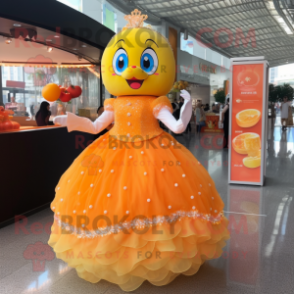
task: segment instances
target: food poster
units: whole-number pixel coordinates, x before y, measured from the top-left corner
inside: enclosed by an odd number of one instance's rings
[[[231,239],[230,240],[228,252],[230,252],[229,259],[229,265],[228,277],[231,282],[243,284],[251,286],[256,286],[258,282],[259,278],[260,260],[259,262],[260,248],[260,232],[262,223],[260,214],[262,197],[260,189],[250,189],[230,188],[229,190],[230,196],[229,207],[230,215],[229,215]]]
[[[232,80],[232,85],[231,114],[231,144],[230,181],[245,182],[262,182],[261,175],[262,154],[261,150],[262,134],[263,98],[264,64],[242,64],[240,65],[233,65]]]

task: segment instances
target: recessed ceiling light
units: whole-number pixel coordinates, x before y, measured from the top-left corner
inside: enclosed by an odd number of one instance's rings
[[[11,38],[7,38],[5,41],[6,44],[10,44],[12,41],[12,39]]]
[[[57,38],[61,37],[58,35],[53,36],[56,38]]]
[[[12,25],[16,27],[21,27],[21,24],[16,23],[14,24]]]
[[[47,47],[47,52],[49,52],[49,53],[53,51],[53,48],[51,47]]]
[[[87,47],[87,45],[83,44],[82,47]]]

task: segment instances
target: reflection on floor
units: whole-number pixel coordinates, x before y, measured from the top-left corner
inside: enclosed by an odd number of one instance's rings
[[[180,276],[169,285],[160,288],[153,286],[146,282],[135,292],[140,293],[229,293],[294,293],[294,170],[294,127],[282,132],[280,127],[273,127],[269,126],[267,150],[267,174],[265,186],[261,188],[257,187],[227,184],[228,172],[228,150],[221,150],[222,138],[217,134],[207,135],[185,134],[175,138],[188,148],[208,170],[215,182],[219,192],[225,204],[225,214],[230,219],[231,239],[227,245],[221,258],[204,264],[196,275],[191,277]],[[97,284],[91,284],[77,277],[75,270],[71,269],[63,262],[48,254],[44,260],[34,246],[35,242],[47,243],[52,219],[52,212],[48,209],[27,218],[24,222],[26,230],[22,230],[13,225],[0,229],[1,262],[0,285],[0,293],[52,293],[56,294],[77,293],[123,293],[117,286],[104,281]]]

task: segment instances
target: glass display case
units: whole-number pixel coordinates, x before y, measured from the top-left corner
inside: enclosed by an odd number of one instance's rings
[[[97,117],[97,109],[100,104],[100,69],[95,66],[84,65],[86,67],[74,66],[51,67],[42,65],[30,66],[6,66],[1,66],[2,76],[2,95],[3,103],[6,109],[10,109],[14,111],[14,116],[21,117],[27,117],[32,121],[40,107],[41,102],[45,100],[42,96],[42,90],[45,85],[49,83],[53,83],[67,88],[71,85],[77,85],[81,87],[83,92],[81,96],[73,99],[69,103],[64,103],[60,101],[50,102],[51,114],[51,121],[57,115],[63,114],[69,111],[81,116],[85,116],[93,120]]]

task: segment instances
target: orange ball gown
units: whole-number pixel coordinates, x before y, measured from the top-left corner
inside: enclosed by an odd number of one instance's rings
[[[172,109],[167,97],[135,96],[105,100],[105,110],[114,111],[115,125],[110,131],[95,141],[83,151],[61,178],[56,189],[56,196],[51,205],[54,215],[54,222],[49,242],[58,257],[75,269],[80,277],[94,284],[102,279],[118,285],[125,291],[135,290],[146,280],[155,285],[159,286],[168,284],[180,274],[194,275],[205,261],[220,257],[229,235],[227,228],[228,221],[223,215],[224,205],[216,189],[213,181],[206,170],[190,152],[170,135],[162,130],[154,115],[163,108]]]

